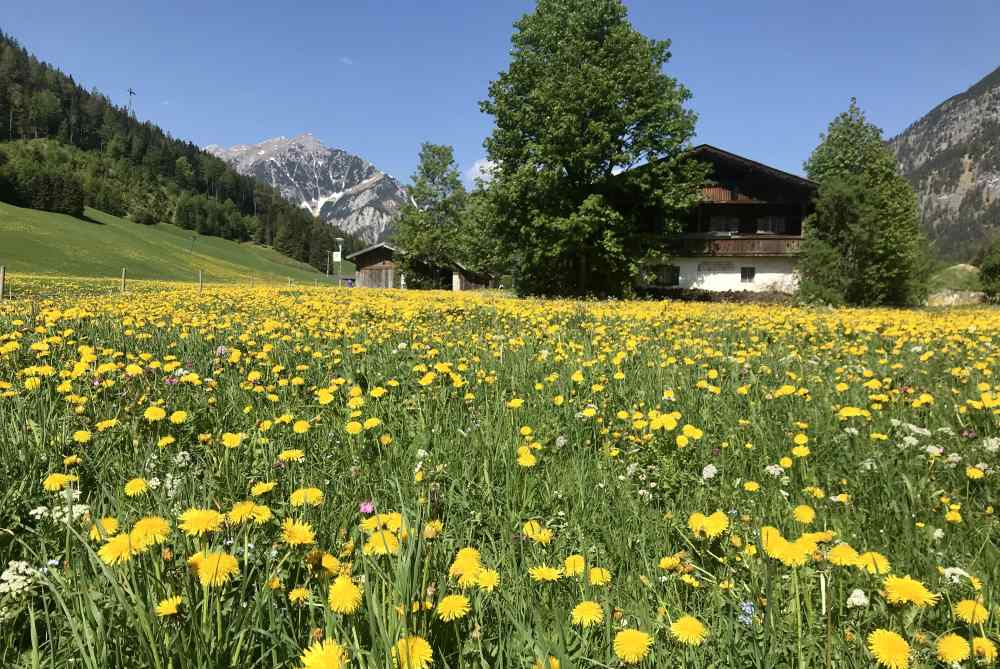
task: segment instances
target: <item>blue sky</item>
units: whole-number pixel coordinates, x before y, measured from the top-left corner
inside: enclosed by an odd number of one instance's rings
[[[534,6],[529,0],[428,0],[257,2],[114,0],[84,3],[77,0],[33,0],[4,2],[0,26],[40,57],[124,104],[129,86],[137,89],[137,114],[198,145],[251,143],[275,136],[311,132],[326,144],[357,153],[391,174],[408,181],[422,140],[453,145],[463,171],[483,157],[482,141],[490,133],[491,119],[478,111],[489,81],[508,64],[511,23]],[[674,57],[665,69],[693,91],[691,106],[699,114],[698,139],[798,174],[827,123],[855,96],[871,118],[891,137],[946,98],[965,89],[1000,65],[1000,4],[994,0],[866,0],[814,1],[626,0],[634,26],[649,36],[672,39]]]

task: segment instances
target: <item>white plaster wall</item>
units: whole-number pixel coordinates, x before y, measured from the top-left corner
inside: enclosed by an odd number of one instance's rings
[[[670,261],[680,268],[679,287],[716,291],[775,291],[789,293],[795,292],[798,286],[798,278],[795,272],[795,259],[791,257],[690,257],[686,258],[674,258]],[[741,278],[741,267],[755,267],[756,273],[753,283],[742,283]]]

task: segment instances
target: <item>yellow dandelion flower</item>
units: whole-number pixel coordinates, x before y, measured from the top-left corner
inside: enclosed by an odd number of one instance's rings
[[[624,664],[637,664],[643,661],[648,654],[653,641],[652,637],[647,633],[634,629],[623,629],[616,634],[613,643],[614,653]]]
[[[972,651],[977,660],[985,664],[991,664],[998,658],[998,651],[996,646],[990,639],[983,637],[974,637],[972,643]]]
[[[601,567],[592,567],[588,573],[588,579],[590,584],[594,586],[604,586],[610,583],[612,579],[611,573],[608,569]]]
[[[52,473],[43,482],[43,490],[50,492],[57,492],[62,490],[70,483],[78,480],[77,475],[58,473]]]
[[[286,518],[282,525],[282,539],[284,543],[290,546],[310,545],[315,542],[315,535],[311,525],[305,522]]]
[[[941,662],[948,663],[958,663],[963,661],[970,657],[971,651],[970,644],[962,637],[954,633],[950,633],[943,636],[938,639],[935,645],[935,652],[936,656]]]
[[[115,565],[127,562],[134,556],[140,552],[135,545],[129,534],[123,533],[110,537],[100,548],[97,553],[99,558],[105,563],[109,565]]]
[[[575,554],[567,557],[564,561],[564,573],[568,576],[577,576],[583,573],[585,568],[586,561],[583,555]]]
[[[131,531],[130,534],[135,545],[145,548],[146,547],[163,543],[169,536],[171,530],[170,525],[166,519],[158,516],[147,516],[136,522]]]
[[[673,637],[680,642],[687,645],[697,646],[701,644],[707,636],[708,632],[704,624],[692,616],[688,615],[684,615],[675,621],[670,626],[670,630]]]
[[[362,547],[362,552],[366,555],[398,555],[401,548],[401,544],[399,539],[395,533],[387,530],[380,530],[373,533]]]
[[[923,583],[907,575],[906,577],[890,576],[885,579],[884,586],[887,601],[893,605],[913,604],[918,607],[933,606],[938,600],[940,595],[930,592]]]
[[[302,603],[308,600],[310,595],[308,588],[302,587],[298,587],[288,591],[288,598],[291,603],[295,604]]]
[[[864,570],[873,575],[882,575],[890,573],[891,569],[891,565],[888,559],[880,553],[876,552],[866,552],[859,555],[856,564],[857,567]]]
[[[880,628],[875,630],[868,635],[868,647],[878,664],[889,669],[908,669],[909,665],[910,646],[905,639],[895,632]]]
[[[312,486],[307,488],[300,488],[294,491],[290,496],[290,505],[297,507],[305,505],[314,506],[318,506],[322,504],[324,497],[324,493],[319,489]]]
[[[348,575],[338,575],[330,586],[328,596],[328,600],[329,608],[336,613],[345,614],[351,614],[358,610],[362,600],[362,591]]]
[[[859,555],[855,549],[846,543],[842,542],[831,548],[827,554],[827,560],[837,566],[857,566]]]
[[[208,587],[225,585],[231,579],[239,574],[239,567],[236,558],[226,552],[209,552],[204,554],[198,553],[199,558],[195,565],[198,577],[202,585]]]
[[[145,420],[149,422],[156,422],[161,421],[166,417],[166,413],[164,409],[158,406],[153,405],[148,407],[143,414]]]
[[[420,636],[409,636],[399,640],[392,648],[392,655],[395,666],[401,669],[426,669],[433,661],[433,651],[429,643]]]
[[[571,623],[585,628],[601,623],[604,618],[604,612],[602,607],[597,602],[590,600],[585,600],[574,607],[571,613]]]
[[[253,501],[246,500],[234,503],[231,509],[226,515],[227,522],[231,524],[238,525],[252,520],[254,516],[253,512],[256,505]]]
[[[952,608],[954,615],[963,621],[969,624],[980,624],[986,622],[989,616],[988,610],[979,602],[975,600],[965,599],[954,604]]]
[[[103,517],[91,525],[89,532],[89,538],[93,541],[102,541],[114,535],[118,532],[120,525],[118,520],[113,517]]]
[[[221,439],[223,446],[230,449],[238,447],[242,443],[244,436],[242,433],[238,433],[224,432]]]
[[[273,480],[268,482],[260,482],[253,485],[250,490],[251,496],[256,497],[261,496],[273,490],[276,484]]]
[[[443,621],[448,622],[460,619],[466,616],[470,610],[470,603],[466,596],[459,594],[453,594],[445,597],[440,601],[437,607],[437,616]]]
[[[796,522],[807,525],[812,523],[815,520],[816,514],[815,510],[811,507],[807,505],[798,505],[793,510],[793,517]]]
[[[158,617],[165,617],[172,616],[177,614],[181,605],[184,601],[182,596],[173,596],[160,601],[155,608],[155,612]]]
[[[133,478],[126,483],[124,487],[124,493],[129,497],[135,497],[144,494],[149,490],[149,486],[146,480],[142,478]]]
[[[476,583],[480,589],[486,592],[493,592],[499,584],[500,578],[499,574],[496,570],[483,568],[479,570],[476,576]]]
[[[541,565],[529,568],[529,575],[531,579],[537,582],[552,582],[558,580],[562,575],[562,570],[560,569],[545,565]]]
[[[336,641],[329,639],[315,641],[300,655],[301,669],[341,669],[348,666],[348,658],[345,648]]]
[[[179,516],[180,522],[178,526],[189,536],[201,536],[205,534],[219,530],[222,526],[224,519],[223,515],[217,511],[210,509],[189,508]]]

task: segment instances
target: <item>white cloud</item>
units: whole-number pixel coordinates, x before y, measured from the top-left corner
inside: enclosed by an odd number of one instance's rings
[[[487,183],[492,179],[494,164],[486,158],[479,158],[462,174],[468,186],[473,186],[477,178]]]
[[[347,56],[343,56],[339,58],[339,62],[345,65],[349,66],[354,64],[354,60]]]

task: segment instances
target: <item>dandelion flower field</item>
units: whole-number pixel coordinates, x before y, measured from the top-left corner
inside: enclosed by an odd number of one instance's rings
[[[124,296],[84,282],[64,281],[29,298],[0,303],[0,667],[525,667],[996,667],[1000,628],[1000,525],[995,507],[1000,486],[1000,311],[817,311],[778,307],[632,302],[533,301],[470,293],[216,287],[138,284]]]

